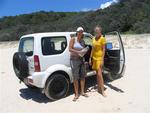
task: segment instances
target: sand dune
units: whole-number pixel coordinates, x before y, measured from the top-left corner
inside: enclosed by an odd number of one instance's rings
[[[125,48],[133,48],[131,49],[135,48],[133,49],[137,48],[150,49],[150,34],[141,34],[139,35],[122,35],[121,34],[124,45]]]
[[[139,48],[140,49],[141,48],[146,49],[150,49],[150,34],[139,34],[135,35],[121,35],[124,45],[124,47],[130,49],[134,49]],[[0,48],[13,48],[18,47],[18,41],[12,41],[8,42],[0,42]]]

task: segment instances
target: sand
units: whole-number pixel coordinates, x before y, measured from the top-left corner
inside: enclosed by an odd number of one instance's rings
[[[141,38],[139,43],[143,42],[143,44],[139,45],[140,47],[131,46],[132,44],[125,47],[126,59],[126,69],[124,77],[109,83],[105,83],[107,98],[102,97],[101,95],[97,93],[95,89],[92,90],[94,82],[93,78],[89,78],[86,85],[90,91],[86,93],[90,96],[87,98],[82,97],[76,102],[71,102],[74,96],[71,92],[66,98],[61,99],[57,101],[51,102],[43,95],[37,90],[28,90],[24,84],[20,84],[13,71],[12,62],[12,57],[14,52],[17,51],[17,42],[6,42],[0,44],[0,113],[150,113],[150,97],[149,99],[150,93],[150,52],[149,45],[144,46],[144,40],[150,40],[146,38],[146,39],[141,40]],[[130,42],[127,36],[124,43]],[[150,43],[146,41],[146,43]]]

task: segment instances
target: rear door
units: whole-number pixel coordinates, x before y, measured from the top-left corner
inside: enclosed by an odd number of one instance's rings
[[[67,48],[67,40],[66,36],[50,36],[48,37],[42,37],[41,41],[42,51],[41,50],[42,54],[40,58],[41,70],[42,71],[44,71],[51,66],[55,65],[56,64],[62,64],[68,66],[70,64],[68,58],[69,60],[69,55],[65,52],[68,52],[66,48]]]
[[[125,53],[121,37],[119,33],[119,32],[114,31],[114,32],[107,33],[105,36],[106,40],[106,50],[105,54],[104,69],[111,72],[114,76],[121,75],[123,74],[125,67]]]
[[[29,64],[28,63],[29,69],[29,74],[32,74],[34,71],[34,38],[32,37],[24,37],[26,38],[22,38],[20,41],[19,48],[19,52],[24,52],[25,53]]]

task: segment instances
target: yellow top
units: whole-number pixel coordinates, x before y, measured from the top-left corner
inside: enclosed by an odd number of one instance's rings
[[[91,58],[93,58],[93,60],[104,60],[102,59],[103,57],[103,53],[104,55],[103,51],[102,47],[103,49],[103,45],[105,45],[106,41],[104,37],[102,35],[97,41],[94,36],[93,40],[92,38],[92,43],[93,47],[92,50],[92,54]]]

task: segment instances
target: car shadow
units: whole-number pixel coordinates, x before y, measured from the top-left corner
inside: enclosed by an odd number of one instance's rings
[[[32,100],[39,103],[46,103],[50,102],[50,101],[45,95],[41,93],[40,89],[34,89],[24,88],[19,90],[20,92],[20,96],[24,99],[28,100]]]
[[[88,77],[86,81],[87,81],[86,86],[87,86],[86,89],[87,92],[96,91],[97,91],[97,85],[96,76],[90,76],[92,77]],[[108,87],[111,89],[113,89],[115,91],[120,93],[124,93],[125,92],[121,89],[111,84],[111,81],[108,81],[105,77],[104,79],[104,85]],[[103,89],[107,90],[107,88],[106,87]]]
[[[115,91],[120,93],[124,93],[125,92],[121,89],[115,86],[114,86],[111,84],[107,82],[104,84],[109,87],[109,88],[114,90]]]
[[[32,100],[39,103],[42,103],[55,102],[50,100],[43,94],[42,94],[40,89],[34,89],[24,88],[19,90],[20,92],[20,96],[24,99],[28,100]],[[86,86],[85,88],[86,92],[93,92],[97,91],[97,87],[96,76],[90,76],[92,77],[87,77],[86,80]],[[105,81],[105,86],[109,87],[109,88],[114,90],[115,91],[120,93],[124,93],[125,92],[121,89],[117,87],[112,85],[111,83],[106,80]],[[73,85],[74,84],[70,84],[70,86],[69,91],[67,96],[73,95],[74,94]],[[106,87],[105,90],[107,90]]]

